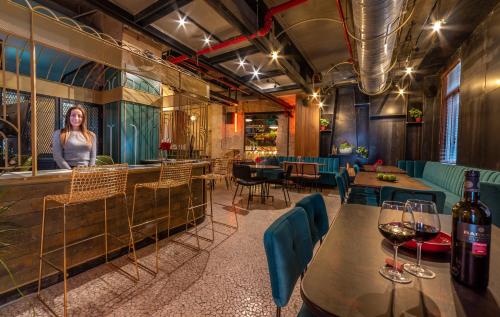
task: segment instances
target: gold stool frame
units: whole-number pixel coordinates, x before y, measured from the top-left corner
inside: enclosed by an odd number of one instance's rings
[[[134,187],[134,194],[131,221],[130,226],[131,238],[129,243],[132,247],[135,243],[133,232],[141,234],[145,237],[150,237],[139,230],[140,227],[152,224],[155,228],[154,238],[155,242],[155,249],[156,257],[154,270],[139,262],[137,258],[131,259],[135,262],[136,266],[140,267],[150,274],[155,275],[159,272],[158,235],[158,224],[163,221],[167,220],[167,237],[170,237],[171,205],[171,190],[176,187],[187,186],[189,195],[187,212],[186,217],[186,232],[189,233],[187,229],[190,222],[188,217],[191,211],[196,232],[197,240],[197,250],[201,250],[199,242],[198,230],[194,213],[194,209],[192,206],[192,193],[191,189],[192,177],[192,163],[176,163],[162,162],[161,167],[159,180],[157,182],[141,183],[137,183]],[[137,190],[141,188],[154,190],[154,199],[155,211],[157,208],[157,191],[160,189],[168,189],[168,208],[167,215],[158,217],[136,224],[134,222],[136,199]]]
[[[214,220],[213,205],[213,190],[215,186],[215,181],[224,179],[226,182],[226,186],[229,187],[230,181],[228,172],[232,162],[228,159],[223,159],[219,158],[212,161],[212,169],[210,173],[205,174],[197,176],[193,176],[193,179],[199,179],[204,181],[204,188],[209,190],[210,206],[210,214],[207,214],[205,209],[205,215],[209,216],[211,220],[212,237],[211,239],[200,236],[200,238],[213,242],[215,234],[214,231],[214,223],[220,224],[231,228],[238,229],[238,222],[236,210],[234,212],[236,222],[236,226]],[[208,201],[199,205],[192,207],[195,208],[204,206],[207,207]]]
[[[67,252],[67,248],[103,236],[105,240],[105,261],[120,270],[133,280],[138,281],[132,275],[121,268],[108,261],[108,236],[121,240],[119,237],[108,232],[107,221],[107,199],[116,196],[123,195],[124,202],[128,220],[130,225],[130,220],[127,210],[127,202],[126,189],[128,173],[128,164],[118,164],[114,165],[110,165],[87,167],[76,167],[72,172],[72,176],[70,188],[70,192],[66,194],[50,195],[45,196],[43,202],[40,251],[39,260],[39,271],[37,296],[44,306],[48,308],[53,314],[57,316],[55,312],[45,301],[41,295],[41,284],[43,267],[43,263],[47,264],[63,274],[64,291],[63,306],[64,316],[67,316]],[[80,240],[67,245],[66,236],[66,207],[72,205],[87,203],[104,199],[104,233]],[[47,205],[51,201],[63,207],[63,246],[49,251],[44,252],[44,245],[45,225]],[[63,249],[63,269],[43,257],[49,254],[60,250]],[[135,247],[133,247],[133,253],[135,258]],[[136,266],[136,272],[138,276],[138,269]],[[129,235],[133,234],[129,229]]]

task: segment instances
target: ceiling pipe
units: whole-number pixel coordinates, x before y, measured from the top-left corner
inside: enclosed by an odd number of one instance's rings
[[[384,0],[353,0],[352,3],[356,44],[357,54],[359,66],[360,84],[361,90],[370,95],[380,94],[388,89],[387,83],[391,65],[392,57],[398,32],[395,32],[400,23],[404,1]]]
[[[339,14],[343,28],[344,38],[349,54],[350,58],[349,61],[352,62],[354,61],[353,53],[351,44],[349,38],[347,27],[343,11],[340,1],[341,0],[336,0],[337,10]]]
[[[250,35],[243,35],[232,38],[225,41],[198,51],[196,52],[196,56],[198,56],[214,52],[240,43],[246,41],[250,41],[254,39],[259,37],[263,37],[267,35],[271,29],[272,25],[272,20],[273,16],[277,14],[307,2],[307,0],[291,0],[279,5],[274,7],[268,10],[264,18],[264,26],[256,32]],[[187,60],[192,58],[186,55],[181,56],[169,59],[170,63],[176,64]]]

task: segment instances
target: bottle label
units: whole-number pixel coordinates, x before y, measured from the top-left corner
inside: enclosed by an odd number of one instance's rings
[[[465,181],[464,182],[464,191],[467,192],[478,192],[480,191],[479,186],[479,178],[477,177],[466,177]]]
[[[458,222],[457,227],[457,239],[460,241],[472,244],[472,254],[477,255],[487,255],[488,244],[490,243],[491,226],[487,225],[480,225]]]

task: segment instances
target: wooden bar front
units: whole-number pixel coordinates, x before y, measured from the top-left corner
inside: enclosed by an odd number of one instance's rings
[[[43,197],[50,194],[60,194],[70,192],[71,171],[41,171],[39,176],[28,176],[32,172],[25,172],[12,176],[6,175],[0,176],[0,206],[10,205],[9,210],[0,216],[0,222],[17,229],[2,234],[2,243],[8,243],[8,246],[1,245],[0,254],[13,274],[19,286],[35,282],[38,277],[38,264]],[[104,200],[67,207],[67,243],[104,233]],[[110,251],[120,249],[128,244],[128,231],[127,211],[122,197],[107,200],[108,216],[108,231],[123,238],[125,243],[109,238]],[[152,190],[141,189],[137,192],[136,203],[136,223],[155,214],[166,215],[168,206],[168,190],[158,190],[158,206],[155,210]],[[62,247],[63,214],[62,208],[48,205],[45,234],[45,250]],[[97,238],[68,249],[68,262],[70,267],[104,256],[104,238]],[[160,166],[144,166],[131,168],[128,175],[127,194],[127,207],[130,214],[132,210],[134,184],[158,181]],[[172,189],[171,195],[172,227],[179,227],[185,224],[188,199],[187,187]],[[202,180],[192,180],[193,204],[196,206],[206,201]],[[15,289],[6,271],[0,267],[0,295]],[[203,174],[207,163],[193,163],[193,176]],[[62,266],[62,252],[56,252],[48,258]],[[56,273],[50,266],[44,265],[44,277]],[[195,210],[196,217],[204,215],[201,207]],[[159,226],[160,231],[166,231],[167,225],[166,221]],[[138,235],[135,239],[140,240]]]

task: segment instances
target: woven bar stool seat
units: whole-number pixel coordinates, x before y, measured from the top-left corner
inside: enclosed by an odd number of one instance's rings
[[[127,242],[118,236],[113,234],[108,231],[107,199],[117,196],[123,196],[124,210],[130,226],[130,220],[127,210],[127,202],[126,189],[128,173],[128,164],[117,164],[115,165],[105,165],[89,167],[76,167],[72,172],[71,184],[69,193],[50,195],[45,196],[43,202],[39,262],[38,290],[37,295],[41,302],[55,315],[57,315],[53,309],[45,302],[41,295],[41,288],[43,268],[43,264],[47,264],[63,274],[64,291],[63,306],[63,315],[68,316],[67,290],[68,264],[67,253],[67,248],[73,246],[86,242],[99,237],[104,237],[104,251],[105,261],[121,271],[135,282],[139,279],[119,267],[108,261],[108,237],[112,237],[125,244],[129,243],[132,236],[131,230],[128,231],[129,238]],[[67,219],[72,214],[67,212],[67,207],[74,205],[94,202],[95,201],[104,200],[104,232],[91,237],[87,237],[67,244],[67,231],[66,227]],[[63,220],[63,246],[50,250],[45,250],[44,246],[46,215],[48,203],[62,208]],[[63,264],[62,268],[47,259],[46,255],[63,249]],[[136,257],[135,246],[132,246],[133,256]],[[138,277],[138,267],[134,268]]]
[[[155,268],[153,269],[144,264],[139,262],[137,258],[133,259],[136,265],[152,275],[156,275],[159,271],[159,261],[158,242],[159,238],[158,225],[162,222],[167,221],[167,236],[170,237],[171,221],[171,190],[177,188],[185,186],[188,191],[188,206],[186,216],[186,231],[188,234],[188,225],[193,223],[196,231],[197,241],[197,250],[200,250],[196,220],[192,203],[191,181],[192,179],[192,163],[178,163],[162,162],[159,179],[157,182],[137,183],[134,187],[134,195],[130,228],[132,235],[130,243],[135,244],[134,232],[145,237],[150,237],[154,239],[155,243]],[[168,191],[168,204],[166,214],[160,215],[156,214],[149,218],[136,223],[135,220],[137,189],[144,189],[153,190],[154,198],[155,210],[157,210],[157,191],[163,189]],[[144,230],[152,228],[154,228],[154,234],[145,233]]]

